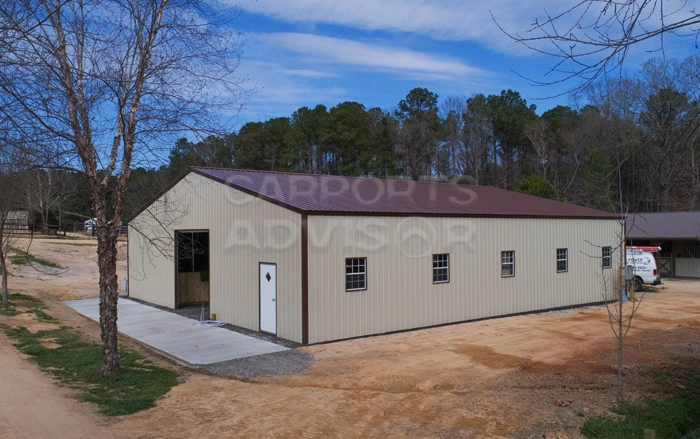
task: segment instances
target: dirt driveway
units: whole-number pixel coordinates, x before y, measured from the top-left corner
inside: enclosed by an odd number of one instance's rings
[[[93,413],[88,414],[98,426],[108,422],[113,436],[126,438],[255,437],[441,437],[580,437],[578,430],[588,416],[607,415],[615,394],[615,344],[603,306],[491,320],[301,348],[315,358],[307,371],[296,375],[245,380],[201,374],[180,369],[186,379],[158,403],[158,407],[125,417],[105,419]],[[663,287],[647,294],[626,344],[625,395],[630,399],[670,394],[695,369],[700,359],[700,281],[667,281]],[[26,293],[48,295],[51,312],[96,338],[96,326],[49,298],[74,298],[60,283],[10,279],[11,288],[18,284]],[[91,281],[96,292],[95,279],[62,281],[88,288]],[[37,246],[34,253],[41,254],[42,246]]]

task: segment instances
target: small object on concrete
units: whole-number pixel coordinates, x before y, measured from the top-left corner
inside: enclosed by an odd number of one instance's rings
[[[644,439],[655,439],[655,430],[649,429],[645,429],[644,432]]]

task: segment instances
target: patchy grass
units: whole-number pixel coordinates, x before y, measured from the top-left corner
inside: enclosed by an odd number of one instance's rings
[[[102,356],[101,347],[98,343],[84,340],[78,331],[68,326],[60,326],[55,329],[38,331],[33,333],[23,326],[11,328],[5,327],[5,334],[12,339],[16,347],[44,370],[54,375],[60,383],[78,391],[80,399],[97,404],[105,415],[114,416],[131,414],[154,406],[156,401],[178,383],[177,373],[154,365],[136,352],[126,349],[120,349],[121,372],[113,376],[103,377],[100,372]],[[5,315],[16,315],[22,312],[32,312],[37,315],[37,320],[58,324],[58,320],[43,311],[44,305],[39,299],[19,294],[12,294],[8,305],[1,308]],[[17,308],[29,308],[29,311],[21,311]]]
[[[700,379],[694,378],[689,382],[688,389],[681,392],[676,396],[662,400],[653,400],[649,399],[640,404],[625,404],[615,409],[616,413],[624,417],[620,420],[616,420],[608,418],[593,418],[588,420],[581,429],[582,434],[588,438],[643,438],[645,428],[655,430],[657,439],[691,439],[700,438]]]
[[[15,254],[10,257],[11,262],[16,265],[21,265],[29,263],[37,264],[53,268],[64,268],[58,264],[54,262],[45,260],[37,257],[17,248],[13,247],[12,246],[11,251]]]
[[[17,293],[8,294],[8,302],[5,306],[0,302],[0,315],[11,316],[15,316],[24,313],[32,313],[36,315],[39,322],[58,323],[58,320],[45,312],[46,307],[41,300],[31,296]]]

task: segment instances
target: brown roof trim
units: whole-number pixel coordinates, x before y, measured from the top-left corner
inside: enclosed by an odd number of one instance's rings
[[[191,167],[190,170],[195,173],[206,178],[236,189],[240,191],[255,197],[269,202],[297,213],[304,213],[304,211],[296,207],[291,205],[243,187],[232,183],[224,179],[218,178],[206,173],[195,167]]]
[[[250,195],[264,200],[279,206],[293,211],[299,213],[304,213],[295,207],[247,189],[231,183],[223,179],[216,178],[200,171],[195,167],[188,167],[188,169],[182,173],[174,180],[153,197],[133,215],[126,221],[128,223],[138,216],[178,183],[191,173],[195,173],[206,178],[236,189]]]
[[[506,214],[491,214],[447,213],[415,213],[393,212],[373,212],[351,211],[307,211],[308,216],[351,216],[396,217],[442,217],[465,218],[505,218],[560,219],[578,219],[601,220],[620,220],[616,216],[610,216],[576,216],[554,215],[528,215]]]
[[[127,219],[127,224],[129,223],[138,216],[149,207],[158,199],[188,175],[192,170],[191,168],[188,168],[169,184],[159,192],[140,208],[137,212]]]
[[[302,344],[308,344],[309,340],[309,299],[308,295],[309,291],[308,282],[309,278],[308,273],[308,216],[303,213],[301,224],[301,302],[302,312],[301,316],[302,324]]]

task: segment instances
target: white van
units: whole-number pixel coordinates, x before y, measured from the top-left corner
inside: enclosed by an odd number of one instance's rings
[[[640,291],[644,284],[657,285],[661,284],[661,280],[657,270],[656,262],[652,252],[658,252],[661,248],[644,246],[644,247],[633,246],[626,248],[626,264],[634,267],[634,287],[635,291]]]

